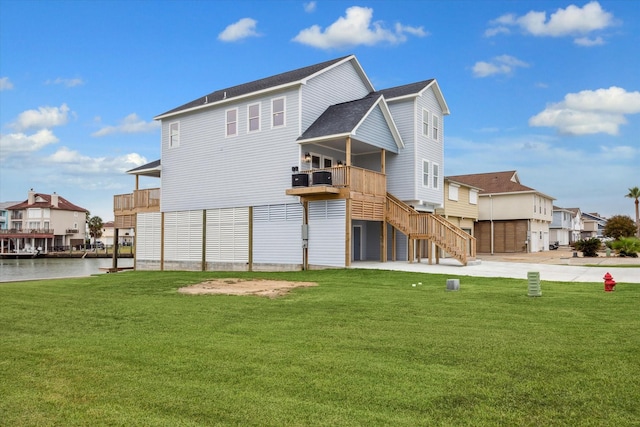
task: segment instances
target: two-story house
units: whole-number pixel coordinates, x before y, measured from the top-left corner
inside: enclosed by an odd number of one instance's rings
[[[475,228],[475,236],[478,242],[478,252],[489,253],[536,252],[549,250],[549,225],[552,221],[553,215],[553,197],[544,194],[534,189],[521,184],[517,171],[504,171],[477,174],[450,176],[451,180],[483,189],[479,193],[479,220]]]
[[[563,208],[555,206],[553,208],[553,220],[549,227],[550,233],[550,242],[559,242],[559,245],[569,245],[580,239],[583,226],[582,214],[579,208]]]
[[[0,231],[1,248],[4,253],[36,252],[45,253],[60,249],[66,249],[72,246],[83,244],[85,239],[86,217],[87,210],[72,203],[56,193],[50,194],[36,193],[31,189],[26,200],[6,208],[10,215],[8,228]]]
[[[464,263],[475,254],[474,238],[433,212],[443,204],[444,117],[450,113],[437,82],[433,79],[376,91],[355,56],[351,55],[216,91],[155,117],[162,123],[161,160],[128,172],[136,176],[136,192],[114,197],[115,228],[135,226],[136,269],[194,269],[201,270],[292,269],[348,266],[356,260],[413,260],[420,251],[418,242],[428,241],[430,248],[441,247]],[[138,176],[159,176],[162,196],[159,189],[140,190]]]
[[[582,216],[583,227],[581,235],[581,239],[599,238],[603,238],[604,229],[606,225],[607,220],[599,215],[598,213],[590,213],[582,212],[581,218]]]

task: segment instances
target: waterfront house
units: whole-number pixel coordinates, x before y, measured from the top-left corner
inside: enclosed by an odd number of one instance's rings
[[[87,210],[72,203],[56,193],[50,194],[37,193],[31,189],[26,200],[6,207],[9,215],[7,228],[0,230],[1,249],[3,253],[45,253],[57,250],[64,250],[84,244],[86,231],[86,218]]]
[[[376,91],[356,57],[351,55],[216,91],[156,116],[162,126],[161,159],[128,172],[136,177],[135,193],[114,196],[115,228],[135,227],[136,269],[227,270],[347,267],[360,260],[414,260],[424,255],[430,258],[438,247],[465,264],[475,256],[475,239],[434,212],[443,205],[444,183],[444,118],[450,112],[436,79],[432,79]],[[160,177],[160,188],[142,189],[137,185],[141,176]]]

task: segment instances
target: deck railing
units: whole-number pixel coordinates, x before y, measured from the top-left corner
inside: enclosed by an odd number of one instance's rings
[[[297,172],[300,173],[305,173],[309,175],[309,182],[312,183],[312,176],[313,172],[323,171],[327,171],[331,172],[332,178],[332,187],[349,188],[350,191],[366,194],[383,196],[386,195],[386,174],[353,166],[333,166],[335,167],[308,170]]]
[[[135,190],[133,193],[114,195],[114,214],[142,212],[159,211],[160,203],[160,188],[151,188],[153,189]]]
[[[0,233],[5,235],[10,234],[22,234],[26,235],[31,234],[41,234],[54,235],[54,229],[48,228],[29,228],[19,229],[14,228],[10,229],[0,229]]]

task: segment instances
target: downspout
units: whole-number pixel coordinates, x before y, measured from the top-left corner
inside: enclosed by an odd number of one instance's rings
[[[490,238],[491,254],[492,256],[494,253],[494,233],[493,212],[493,203],[492,196],[493,195],[489,194],[490,200],[490,222],[491,228],[490,232],[491,234]]]

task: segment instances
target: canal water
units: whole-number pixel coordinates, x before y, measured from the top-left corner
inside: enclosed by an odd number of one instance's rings
[[[0,282],[45,279],[69,277],[78,277],[87,276],[104,273],[100,268],[111,267],[113,262],[112,258],[34,258],[36,259],[0,259]],[[133,267],[133,258],[120,258],[118,261],[118,267]]]

